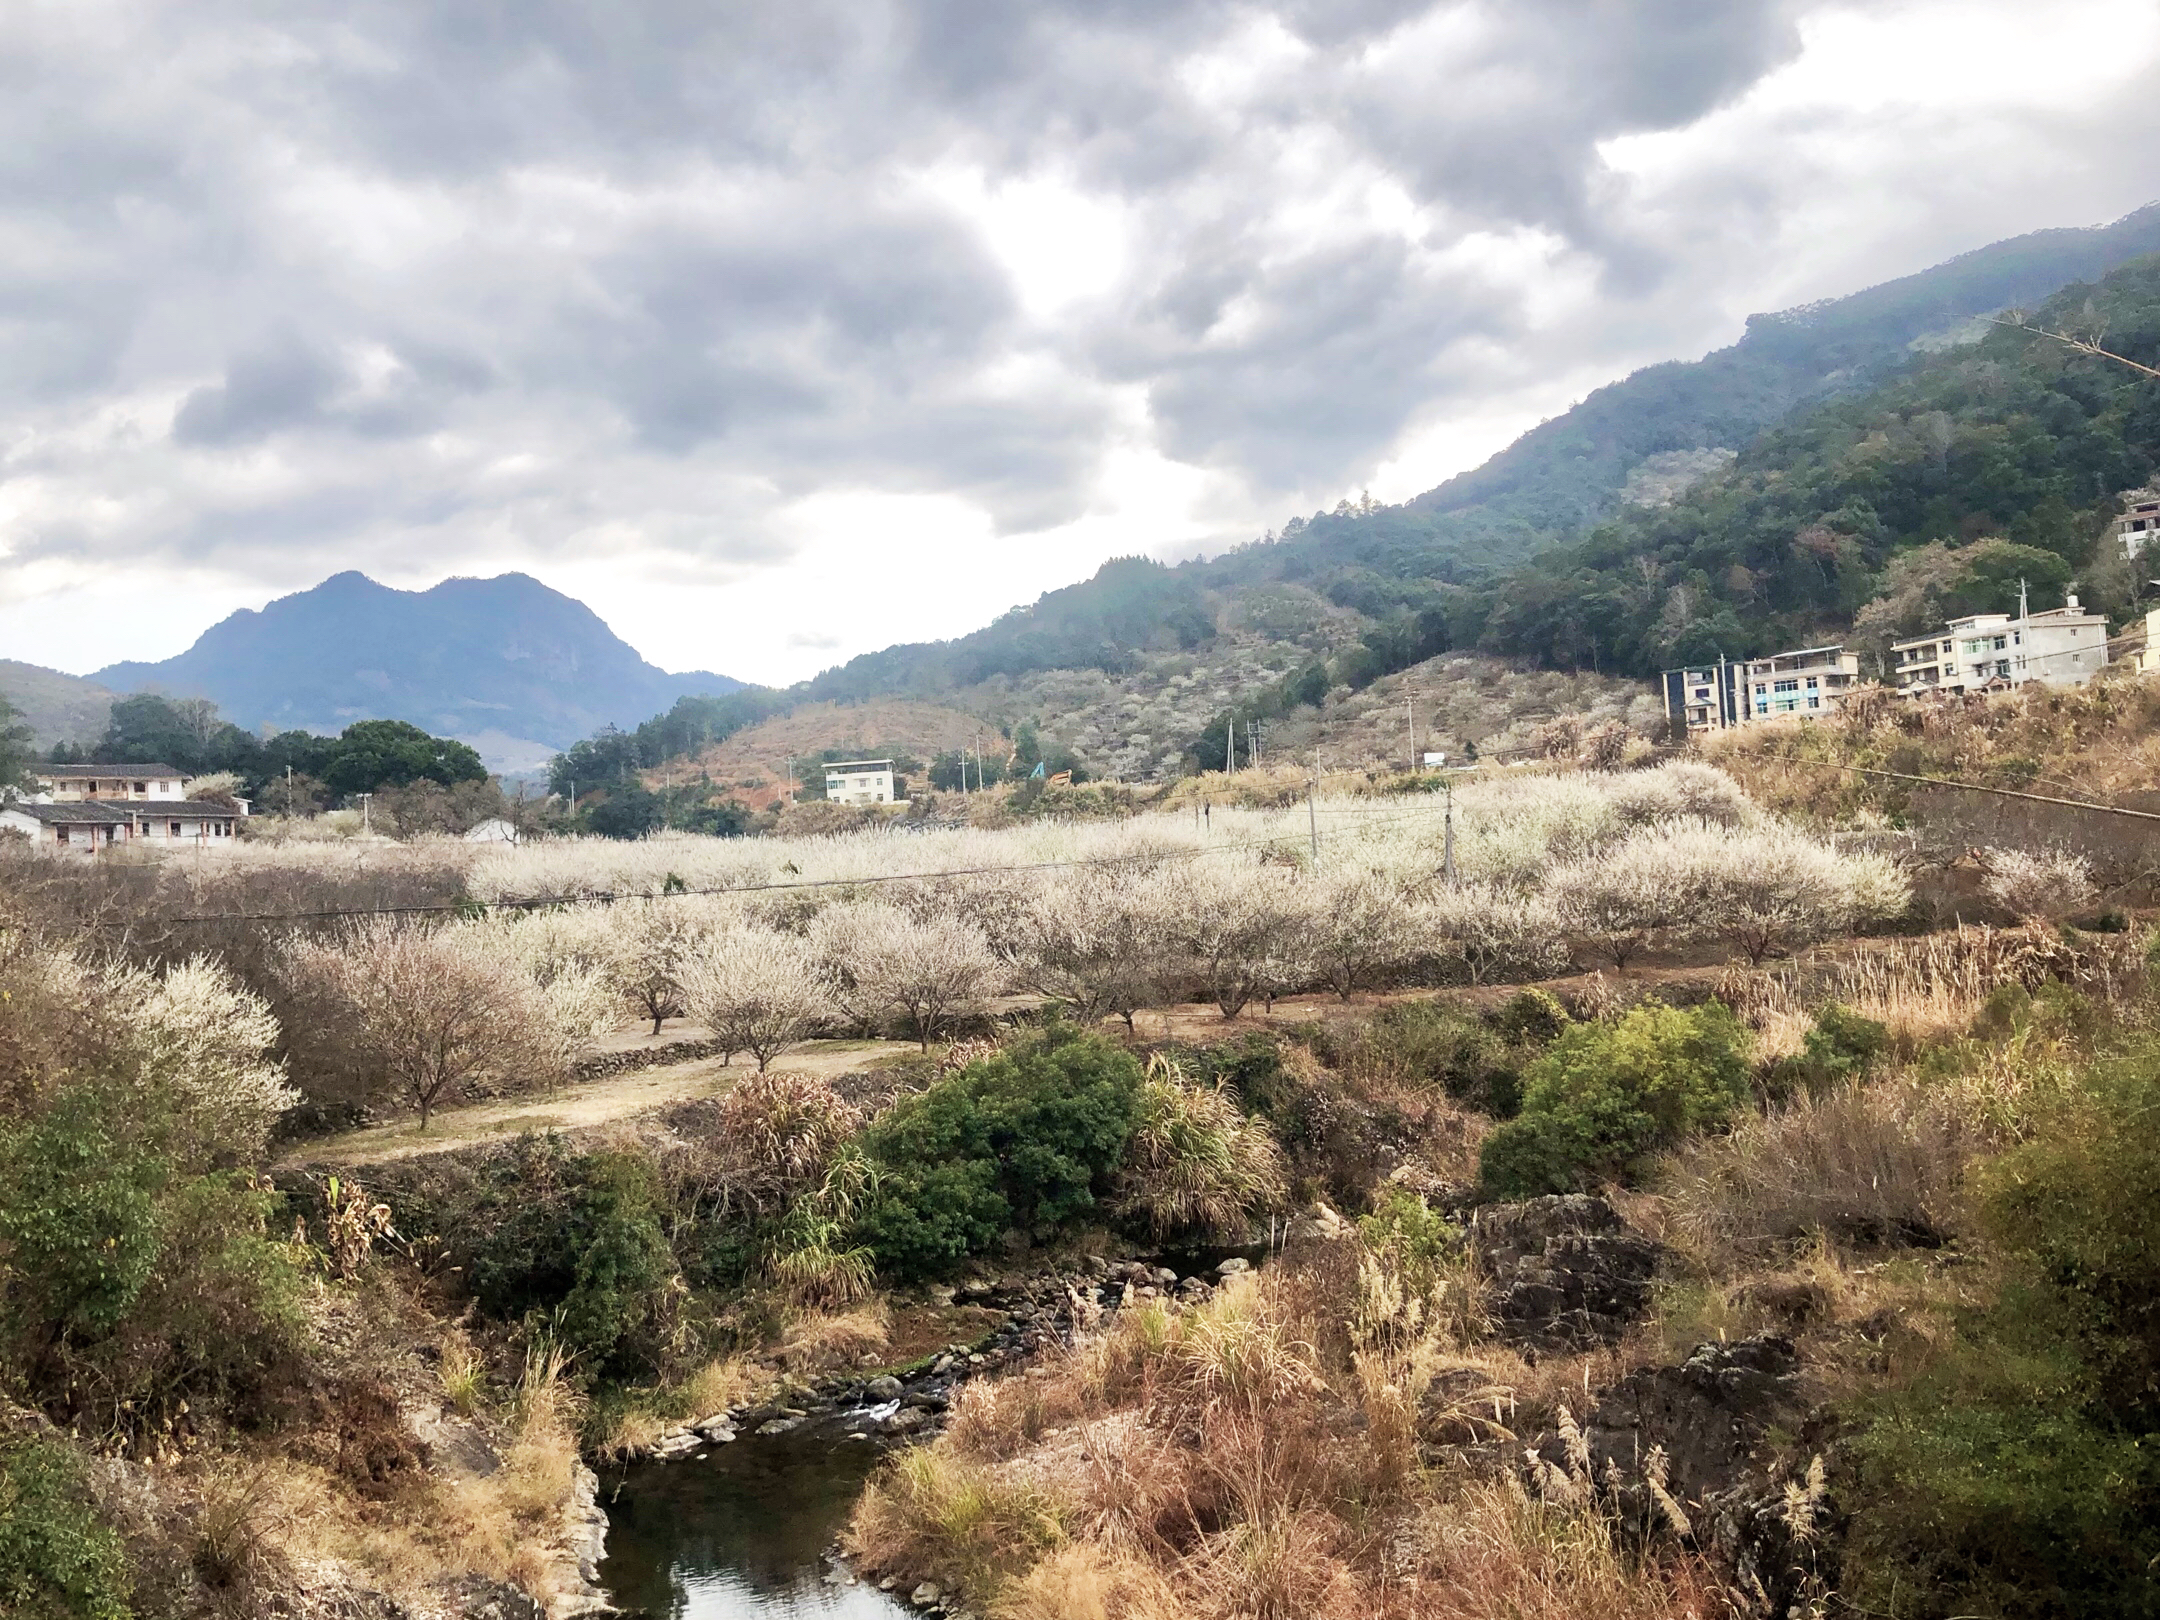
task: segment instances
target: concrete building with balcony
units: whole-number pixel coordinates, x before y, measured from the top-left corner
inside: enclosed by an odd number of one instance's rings
[[[1745,663],[1742,699],[1745,719],[1758,720],[1788,715],[1819,716],[1836,709],[1851,690],[1860,684],[1858,654],[1846,651],[1841,643],[1780,653]]]
[[[54,802],[176,800],[185,799],[184,776],[177,768],[161,763],[50,765],[35,767],[31,774],[39,793]]]
[[[1740,693],[1742,666],[1723,660],[1711,666],[1664,671],[1662,680],[1666,716],[1674,729],[1694,733],[1726,729],[1738,723],[1742,717]]]
[[[1860,682],[1858,656],[1837,643],[1826,646],[1782,652],[1762,658],[1664,672],[1663,683],[1667,720],[1691,733],[1715,730],[1786,715],[1819,716],[1835,710]]]
[[[2123,557],[2134,561],[2160,539],[2160,489],[2147,487],[2127,492],[2122,499],[2122,511],[2113,524],[2116,542]]]
[[[2081,685],[2105,668],[2110,658],[2106,618],[2083,610],[2073,593],[2063,607],[2039,612],[1975,614],[1956,619],[1929,635],[1893,644],[1891,651],[1893,681],[1900,693],[1965,692],[2012,689],[2034,683],[2056,686]]]

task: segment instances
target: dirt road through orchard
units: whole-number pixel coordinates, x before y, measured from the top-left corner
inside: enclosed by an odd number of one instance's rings
[[[718,1094],[755,1070],[752,1060],[738,1055],[731,1065],[713,1057],[659,1065],[564,1087],[554,1092],[437,1110],[424,1133],[414,1117],[300,1144],[281,1157],[278,1168],[309,1166],[339,1168],[391,1162],[516,1136],[527,1131],[580,1130],[635,1116],[675,1103]],[[838,1040],[810,1042],[773,1061],[773,1070],[836,1076],[870,1068],[917,1049],[912,1042]]]

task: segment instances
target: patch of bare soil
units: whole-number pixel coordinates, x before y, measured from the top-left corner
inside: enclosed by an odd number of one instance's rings
[[[927,762],[938,753],[975,743],[979,734],[995,730],[978,716],[944,705],[893,698],[848,705],[829,702],[805,704],[788,713],[747,728],[687,759],[645,774],[648,785],[657,788],[705,772],[715,784],[753,809],[766,809],[783,800],[788,758],[800,761],[827,748],[844,748],[875,758],[904,752]]]
[[[755,1067],[745,1058],[726,1064],[714,1057],[673,1064],[662,1064],[541,1094],[439,1110],[424,1132],[412,1118],[301,1144],[281,1159],[277,1168],[362,1166],[426,1156],[535,1131],[577,1131],[605,1125],[725,1091]],[[870,1068],[915,1050],[913,1043],[877,1041],[822,1041],[810,1043],[775,1061],[776,1070],[836,1077]]]

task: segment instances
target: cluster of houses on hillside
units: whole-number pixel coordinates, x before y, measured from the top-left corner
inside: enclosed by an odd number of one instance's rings
[[[2160,609],[2111,642],[2104,616],[2086,612],[2072,593],[2062,607],[2036,612],[1974,614],[1956,619],[1930,634],[1892,644],[1886,684],[1907,697],[2011,690],[2035,683],[2053,686],[2081,686],[2113,662],[2131,661],[2140,672],[2160,665]],[[1665,671],[1663,681],[1667,718],[1690,732],[1717,730],[1790,715],[1818,715],[1838,708],[1854,691],[1877,684],[1861,676],[1859,655],[1838,643],[1697,668]]]
[[[89,853],[138,844],[168,849],[228,847],[249,810],[246,800],[193,800],[186,795],[184,773],[162,762],[41,766],[34,771],[31,795],[0,800],[0,828],[24,835],[41,845]]]
[[[2074,592],[2057,608],[2033,612],[2021,586],[2018,613],[1977,613],[1952,620],[1937,630],[1891,645],[1885,685],[1907,697],[2009,690],[2036,683],[2052,686],[2080,686],[2114,662],[2130,664],[2140,675],[2160,667],[2160,609],[2110,640],[2105,617],[2083,610]],[[1857,689],[1876,684],[1861,675],[1859,655],[1837,643],[1663,673],[1663,693],[1668,720],[1690,732],[1717,730],[1783,716],[1821,714],[1837,708]],[[2122,557],[2135,561],[2150,546],[2160,549],[2160,489],[2146,488],[2126,493],[2113,533]]]

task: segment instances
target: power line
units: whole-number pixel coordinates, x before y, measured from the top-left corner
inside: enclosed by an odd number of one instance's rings
[[[1813,765],[1879,778],[1957,789],[2138,819],[2160,821],[2160,812],[2145,811],[2093,802],[2025,792],[1953,779],[1916,775],[1834,762],[1801,760],[1782,755],[1773,755],[1782,763],[1801,766]]]

